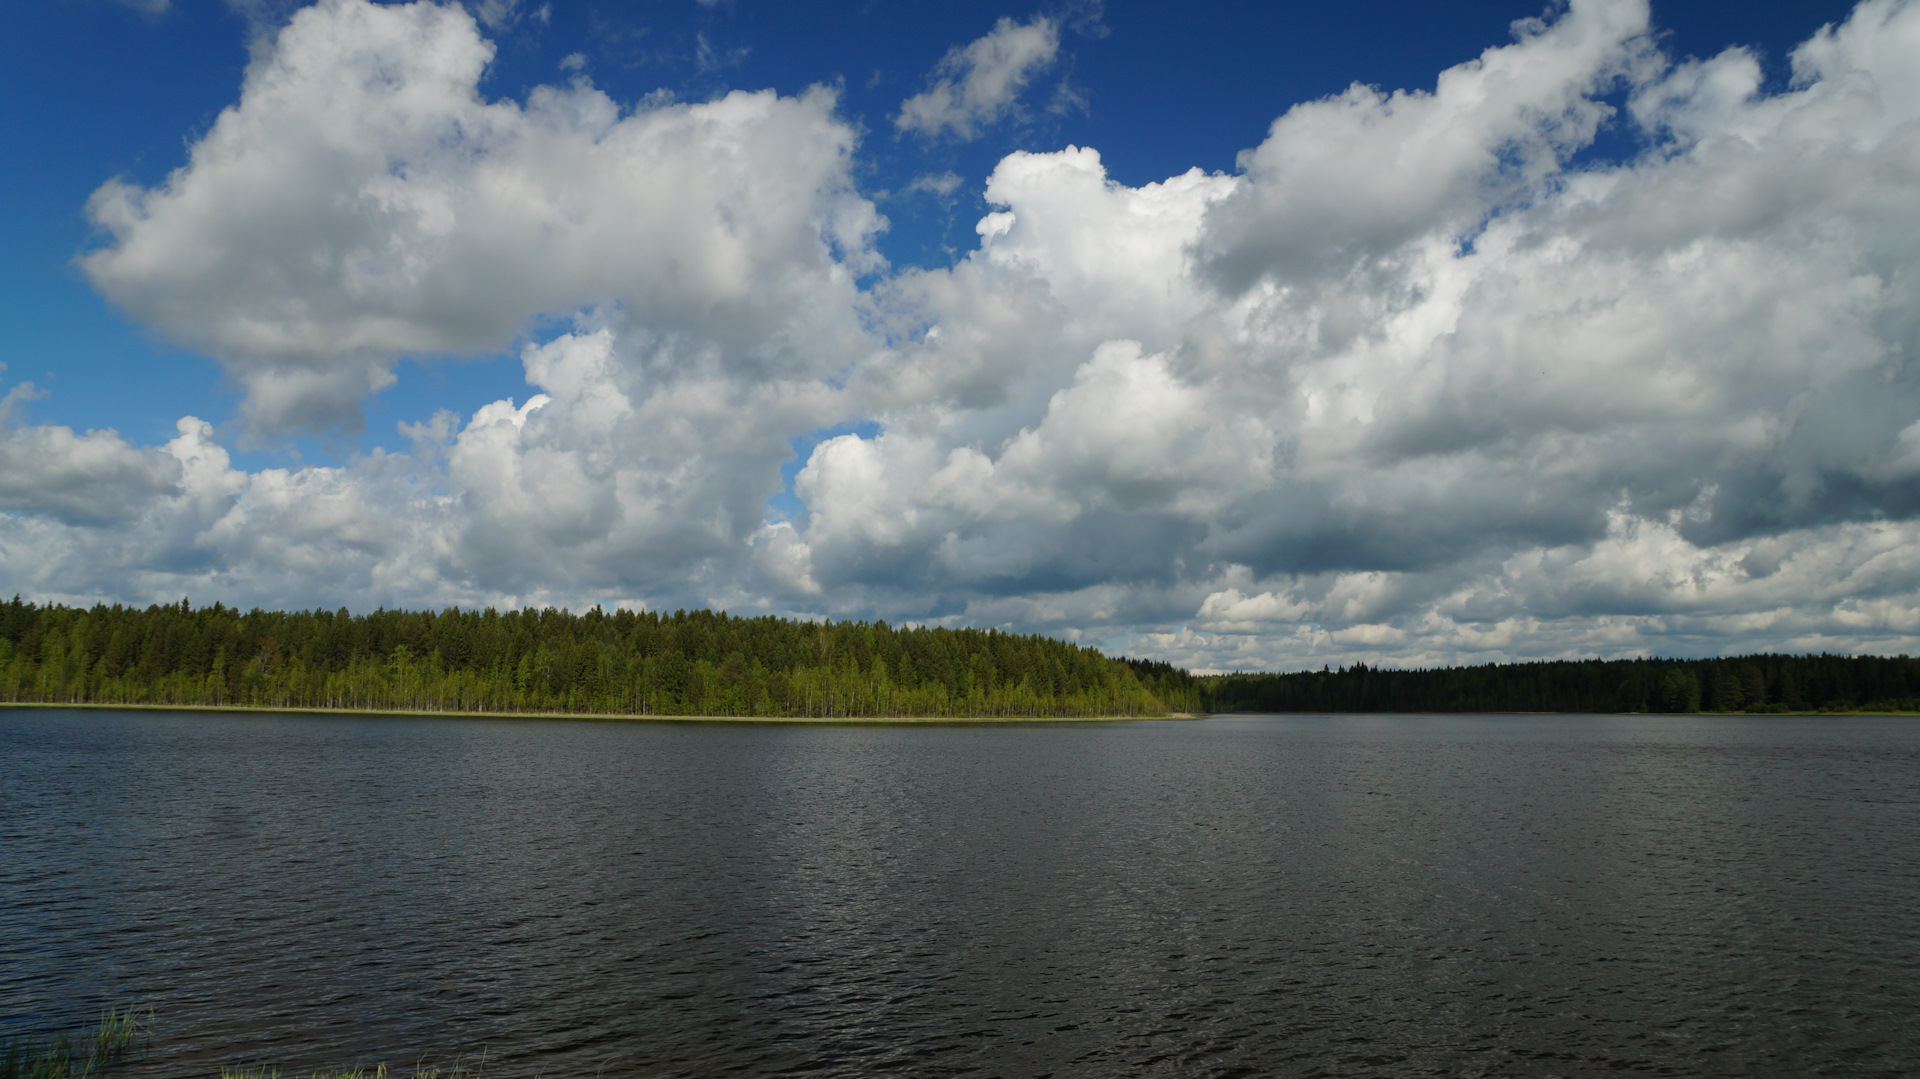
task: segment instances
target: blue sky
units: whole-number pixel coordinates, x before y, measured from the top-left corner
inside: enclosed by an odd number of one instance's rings
[[[1041,629],[1207,667],[1825,647],[1873,651],[1920,642],[1914,579],[1888,565],[1920,503],[1906,460],[1920,450],[1907,369],[1901,170],[1917,16],[1902,2],[1842,3],[1327,4],[587,3],[490,0],[463,8],[275,5],[271,0],[60,0],[26,7],[0,46],[10,170],[0,243],[12,484],[0,495],[0,584],[44,599],[146,602],[184,592],[251,605],[678,604]],[[525,207],[633,205],[550,251],[492,235]],[[535,107],[550,98],[598,124],[569,175],[533,149],[566,125]],[[1724,341],[1772,317],[1771,354],[1730,358]],[[393,69],[342,98],[326,80],[365,61]],[[1686,282],[1735,268],[1680,312],[1653,310]],[[1606,405],[1609,390],[1637,379],[1667,405]],[[1825,176],[1798,175],[1822,136],[1844,147]],[[418,106],[406,89],[451,78],[457,94]],[[364,292],[372,281],[424,291],[404,302]],[[413,62],[444,45],[452,67]],[[1594,311],[1644,311],[1604,326]]]
[[[971,246],[983,179],[1007,151],[1097,146],[1114,179],[1139,185],[1195,167],[1225,171],[1287,106],[1339,92],[1355,80],[1390,88],[1430,86],[1437,72],[1505,39],[1510,22],[1542,11],[1533,3],[1116,3],[1061,7],[887,2],[788,4],[676,0],[662,3],[552,3],[549,21],[520,16],[502,35],[482,92],[521,99],[535,86],[565,81],[561,60],[582,53],[587,74],[616,101],[630,103],[663,88],[692,101],[740,88],[796,93],[817,82],[842,86],[842,113],[866,128],[859,182],[868,192],[897,191],[921,174],[953,171],[964,179],[954,206],[910,193],[882,204],[891,226],[877,244],[895,264],[944,265]],[[215,363],[154,337],[113,309],[70,265],[93,238],[83,207],[95,187],[119,175],[150,186],[184,163],[186,145],[235,99],[249,54],[248,15],[216,0],[175,0],[159,13],[111,0],[58,0],[24,7],[0,48],[6,101],[0,133],[32,167],[15,172],[4,216],[4,318],[11,331],[3,359],[14,378],[34,378],[50,395],[32,408],[37,419],[83,428],[109,426],[143,442],[164,440],[183,413],[220,421],[235,402]],[[896,137],[889,118],[948,49],[986,33],[997,19],[1052,11],[1071,21],[1052,81],[1068,80],[1085,105],[1008,122],[969,142]],[[518,362],[503,356],[402,366],[399,384],[370,403],[367,427],[349,437],[301,438],[256,450],[259,463],[316,460],[395,441],[392,424],[525,391]],[[1786,53],[1817,26],[1846,17],[1849,3],[1686,3],[1655,8],[1656,23],[1677,55],[1710,55],[1735,44],[1758,48],[1776,79],[1784,77]]]

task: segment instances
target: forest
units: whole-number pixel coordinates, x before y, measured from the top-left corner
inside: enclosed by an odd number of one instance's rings
[[[1052,638],[965,629],[891,627],[883,622],[803,622],[774,617],[743,618],[702,610],[659,613],[554,610],[413,612],[241,611],[218,604],[195,609],[189,601],[148,607],[35,605],[16,599],[0,607],[0,701],[23,702],[432,711],[796,717],[1060,717],[1157,715],[1200,708],[1197,686],[1165,665],[1131,664]]]
[[[672,612],[518,610],[242,612],[218,603],[196,609],[189,601],[148,607],[35,605],[17,598],[0,606],[0,702],[790,718],[928,717],[939,718],[1138,716],[1211,712],[1676,712],[1920,711],[1920,660],[1904,656],[1766,655],[1705,659],[1570,660],[1412,670],[1354,666],[1288,673],[1198,675],[1161,661],[1120,658],[1048,637],[968,629],[896,627],[883,622],[812,622],[695,610]]]
[[[1920,659],[1906,657],[1765,654],[1725,658],[1679,660],[1659,659],[1550,661],[1417,670],[1380,669],[1364,665],[1282,674],[1236,674],[1203,678],[1208,710],[1278,712],[1576,712],[1599,713],[1696,712],[1920,711]]]

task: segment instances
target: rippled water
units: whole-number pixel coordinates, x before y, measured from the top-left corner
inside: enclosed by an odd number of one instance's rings
[[[1920,1074],[1920,719],[1536,717],[1222,717],[1203,721],[1023,726],[812,727],[8,711],[0,714],[0,1034],[71,1025],[108,1004],[153,1003],[161,1027],[137,1074],[202,1077],[228,1063],[303,1069],[486,1051],[491,1075],[1592,1075],[1616,1069],[1690,1075]]]

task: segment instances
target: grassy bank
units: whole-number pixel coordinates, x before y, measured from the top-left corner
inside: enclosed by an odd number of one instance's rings
[[[96,1023],[72,1034],[8,1039],[0,1049],[0,1079],[91,1079],[102,1075],[125,1059],[134,1048],[151,1034],[154,1014],[150,1009],[106,1010]]]

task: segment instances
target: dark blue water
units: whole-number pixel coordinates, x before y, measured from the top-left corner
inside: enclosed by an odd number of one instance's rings
[[[1517,1075],[1920,1075],[1920,720],[1890,718],[1522,717],[1226,717],[1193,722],[1019,726],[810,727],[0,711],[0,1035],[72,1025],[110,1004],[153,1004],[160,1030],[132,1075],[205,1076],[228,1064],[313,1069],[486,1053],[489,1075]]]

